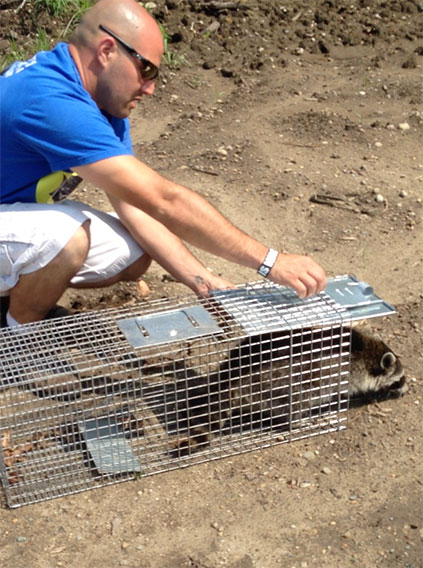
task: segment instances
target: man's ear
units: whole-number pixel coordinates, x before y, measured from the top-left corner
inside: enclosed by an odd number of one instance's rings
[[[117,47],[113,39],[109,38],[105,38],[97,45],[97,57],[99,62],[104,68],[107,64],[115,55],[117,51]]]

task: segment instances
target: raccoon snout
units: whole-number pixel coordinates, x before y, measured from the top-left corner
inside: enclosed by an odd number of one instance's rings
[[[407,376],[403,375],[400,380],[397,381],[390,385],[389,389],[388,390],[388,394],[390,398],[398,398],[402,396],[408,392],[409,388],[407,383],[406,382],[406,377]]]

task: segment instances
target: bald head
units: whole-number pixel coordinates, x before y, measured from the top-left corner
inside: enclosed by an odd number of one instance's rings
[[[81,21],[73,33],[70,43],[79,47],[93,47],[99,34],[98,26],[101,24],[112,29],[122,37],[127,43],[135,43],[141,35],[145,43],[152,43],[162,42],[162,35],[159,26],[152,16],[135,0],[98,0],[84,15]]]

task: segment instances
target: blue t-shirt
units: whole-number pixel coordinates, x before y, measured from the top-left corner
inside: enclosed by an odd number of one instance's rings
[[[51,51],[38,53],[27,61],[14,63],[0,78],[0,203],[27,202],[51,203],[65,198],[77,185],[81,178],[71,173],[70,168],[88,164],[114,156],[133,154],[128,119],[119,119],[102,112],[83,86],[79,73],[66,43],[60,43]]]

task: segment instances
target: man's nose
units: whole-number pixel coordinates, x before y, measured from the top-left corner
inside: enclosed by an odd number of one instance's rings
[[[141,89],[142,94],[148,95],[152,95],[154,93],[155,87],[155,81],[154,79],[152,80],[147,80],[142,84]]]

